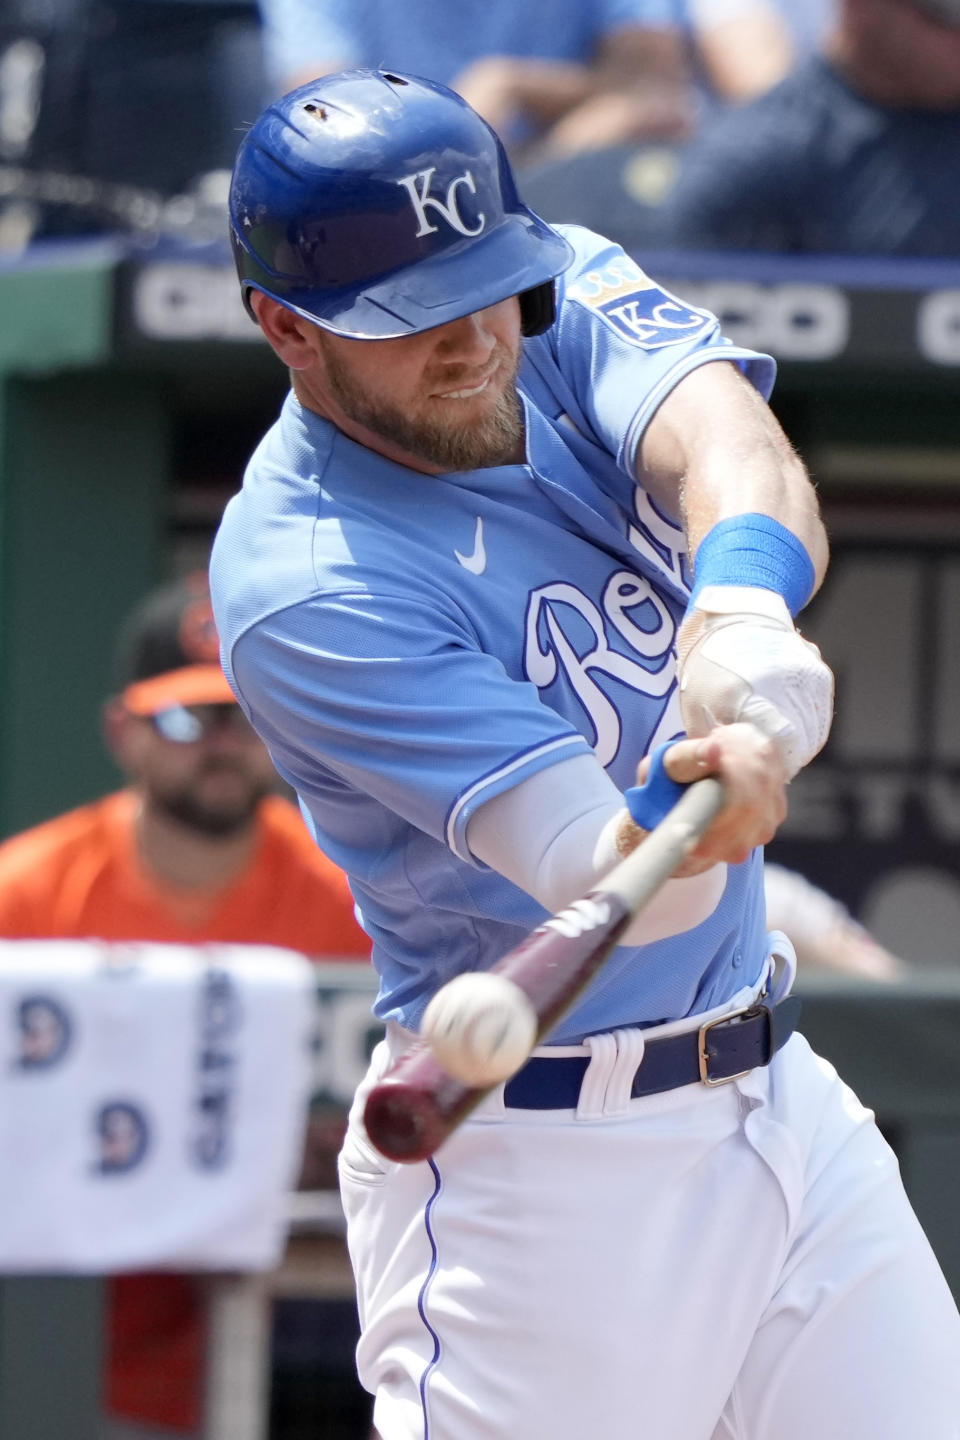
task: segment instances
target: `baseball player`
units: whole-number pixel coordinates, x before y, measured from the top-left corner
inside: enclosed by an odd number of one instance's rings
[[[271,105],[243,140],[234,171],[230,216],[243,299],[292,377],[292,390],[225,514],[212,560],[214,604],[230,683],[299,798],[320,846],[348,872],[381,978],[376,1010],[388,1029],[357,1099],[340,1169],[363,1330],[357,1358],[382,1440],[581,1440],[588,1435],[680,1440],[797,1440],[960,1436],[960,1318],[872,1118],[796,1032],[789,945],[765,934],[761,847],[784,817],[786,781],[825,743],[833,701],[830,672],[792,623],[825,571],[826,545],[811,485],[765,404],[774,364],[723,339],[713,316],[664,291],[613,243],[574,227],[549,227],[521,203],[497,136],[451,91],[409,75],[355,70],[306,85]],[[727,803],[682,872],[669,880],[547,1043],[426,1162],[398,1166],[374,1151],[362,1127],[363,1094],[412,1040],[431,995],[456,972],[487,969],[550,913],[585,891],[656,824],[668,789],[713,771],[725,781]]]

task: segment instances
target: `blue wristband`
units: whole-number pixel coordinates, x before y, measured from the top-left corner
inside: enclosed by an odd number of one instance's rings
[[[671,741],[660,745],[651,752],[649,773],[642,785],[629,788],[624,792],[624,799],[628,810],[635,823],[648,831],[653,830],[675,805],[687,787],[669,777],[664,766],[664,754],[676,741]]]
[[[723,519],[709,531],[700,544],[695,557],[695,582],[691,598],[692,603],[705,586],[754,586],[776,592],[783,597],[792,616],[796,616],[810,598],[815,584],[814,566],[806,549],[794,534],[769,516],[759,513],[751,513]]]

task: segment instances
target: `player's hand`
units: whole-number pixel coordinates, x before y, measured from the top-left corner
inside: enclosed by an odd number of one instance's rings
[[[790,779],[817,754],[826,742],[833,714],[833,677],[815,645],[798,635],[783,599],[773,592],[751,587],[709,586],[703,590],[678,634],[678,674],[681,712],[688,735],[705,736],[716,726],[748,721],[776,743]]]
[[[724,782],[725,805],[695,849],[674,874],[678,877],[693,876],[720,862],[739,864],[747,859],[754,848],[770,842],[787,814],[786,786],[788,777],[777,743],[748,723],[717,727],[706,737],[676,741],[664,754],[663,763],[668,778],[686,785],[713,773]],[[643,785],[649,770],[649,756],[638,765],[637,783]],[[645,833],[636,826],[635,844]]]

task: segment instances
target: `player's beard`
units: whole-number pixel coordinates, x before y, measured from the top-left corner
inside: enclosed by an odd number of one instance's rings
[[[493,408],[479,418],[467,420],[453,419],[455,401],[451,403],[451,418],[443,421],[414,415],[385,400],[370,396],[331,350],[325,346],[324,353],[327,381],[331,392],[348,418],[413,456],[423,460],[445,472],[462,472],[514,462],[524,436],[523,413],[516,385],[520,356],[511,357],[506,347],[498,347],[502,362],[510,371],[509,378]]]
[[[226,839],[239,834],[252,824],[261,801],[276,788],[259,776],[251,776],[246,787],[229,799],[208,800],[198,791],[195,778],[178,786],[159,787],[155,783],[145,787],[147,802],[153,810],[186,829],[206,837]],[[207,768],[223,767],[228,761],[207,761]]]

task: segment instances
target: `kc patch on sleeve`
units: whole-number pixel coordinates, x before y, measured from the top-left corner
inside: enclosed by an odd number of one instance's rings
[[[696,339],[716,325],[716,318],[709,312],[688,305],[657,286],[629,257],[619,256],[606,266],[588,271],[567,288],[565,296],[597,314],[614,332],[631,344],[647,350],[658,349]]]

